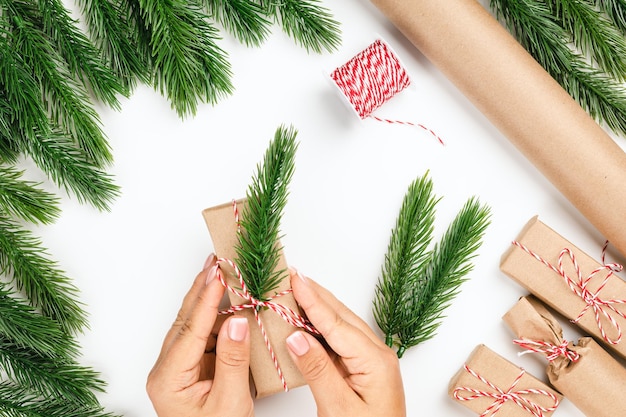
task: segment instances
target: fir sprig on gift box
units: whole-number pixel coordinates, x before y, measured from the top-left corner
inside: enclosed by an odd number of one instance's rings
[[[490,0],[490,6],[497,18],[501,20],[524,47],[546,70],[593,118],[604,123],[616,133],[626,135],[626,90],[623,85],[626,75],[626,3],[622,0]]]
[[[390,241],[381,274],[376,287],[373,309],[374,318],[385,336],[387,346],[397,347],[397,357],[402,357],[406,350],[433,337],[443,318],[443,313],[456,296],[467,275],[473,268],[471,261],[480,245],[482,237],[489,223],[490,209],[473,197],[468,200],[437,243],[430,249],[434,236],[435,209],[440,199],[433,194],[433,181],[426,174],[411,184],[404,198]]]
[[[277,269],[281,248],[277,243],[280,237],[280,223],[288,194],[288,186],[294,173],[297,145],[296,140],[297,132],[294,128],[281,126],[277,130],[265,153],[262,163],[257,166],[257,170],[246,193],[246,205],[240,218],[241,231],[238,235],[239,243],[236,248],[237,257],[236,261],[251,295],[257,300],[266,301],[284,278],[287,271]]]

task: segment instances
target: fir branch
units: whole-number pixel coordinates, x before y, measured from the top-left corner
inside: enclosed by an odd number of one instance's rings
[[[236,248],[237,258],[236,262],[242,273],[251,295],[260,300],[267,300],[267,294],[276,289],[287,272],[283,270],[275,270],[278,264],[281,248],[277,243],[280,237],[280,222],[283,210],[287,202],[288,186],[294,172],[295,158],[297,147],[296,139],[297,131],[292,127],[287,128],[281,125],[277,130],[265,153],[262,163],[257,166],[257,170],[246,193],[247,203],[241,214],[240,221],[242,232],[238,234],[239,243]]]
[[[378,325],[385,335],[387,345],[393,347],[393,336],[399,333],[402,326],[415,319],[406,315],[410,310],[406,306],[413,301],[406,299],[414,282],[418,280],[420,271],[418,267],[428,255],[427,249],[433,238],[435,211],[435,206],[440,199],[433,194],[433,184],[426,174],[411,183],[405,196],[394,228],[391,233],[391,237],[381,274],[376,287],[373,314]]]
[[[98,374],[90,368],[80,366],[67,358],[41,355],[33,350],[21,347],[0,335],[0,369],[15,383],[22,386],[29,387],[40,396],[64,398],[68,403],[86,406],[98,406],[98,401],[94,393],[104,391],[104,382],[100,380]]]
[[[11,0],[11,5],[7,10],[17,23],[13,29],[13,47],[20,52],[24,59],[25,64],[32,69],[34,78],[41,85],[41,95],[46,98],[47,112],[52,122],[64,127],[65,131],[74,138],[76,142],[89,158],[99,167],[112,161],[111,151],[102,131],[98,115],[91,106],[89,98],[83,86],[77,82],[69,73],[58,52],[32,19],[39,12],[31,5],[18,0]]]
[[[570,49],[567,44],[569,37],[565,30],[557,23],[546,3],[529,0],[491,0],[490,5],[497,17],[505,23],[509,30],[528,51],[565,90],[595,119],[606,123],[609,128],[622,134],[626,134],[626,92],[623,85],[587,64],[584,58]]]
[[[42,355],[65,357],[75,357],[78,353],[77,347],[73,340],[61,329],[57,322],[39,314],[30,306],[18,301],[17,297],[6,288],[6,284],[0,282],[0,336],[5,338],[21,348],[30,349]]]
[[[223,25],[225,29],[247,46],[259,46],[266,38],[270,31],[270,26],[271,22],[266,18],[265,9],[258,3],[248,0],[204,0],[207,6],[210,16]]]
[[[595,0],[596,6],[602,11],[611,19],[613,23],[622,33],[626,35],[626,0]]]
[[[143,22],[139,14],[131,14],[131,5],[129,1],[119,0],[77,0],[83,15],[93,43],[101,55],[103,60],[123,84],[126,89],[130,91],[135,88],[138,80],[145,83],[150,82],[150,55],[149,48],[139,48],[139,38],[142,33],[145,40],[149,38],[148,33],[140,31]],[[136,0],[133,4],[137,6]]]
[[[590,2],[578,0],[550,0],[548,3],[554,16],[560,20],[561,25],[568,33],[572,34],[574,43],[582,52],[591,56],[599,66],[602,71],[619,80],[626,80],[626,40],[616,27],[612,25],[611,21],[597,10]]]
[[[18,386],[5,381],[0,383],[0,415],[11,417],[116,417],[113,414],[105,413],[101,407],[90,405],[80,405],[66,401],[62,398],[40,398],[31,390],[23,386]]]
[[[488,207],[480,205],[477,199],[471,198],[466,203],[450,225],[438,244],[434,248],[427,262],[423,264],[420,273],[421,277],[415,281],[412,291],[412,297],[411,310],[408,314],[416,319],[411,321],[398,333],[399,341],[398,357],[401,357],[405,350],[433,337],[443,318],[443,313],[458,293],[461,284],[466,280],[466,275],[474,268],[470,261],[475,257],[475,253],[480,246],[482,237],[489,223],[490,211]]]
[[[68,11],[59,0],[38,0],[39,11],[42,19],[43,30],[52,41],[66,62],[72,76],[81,80],[85,86],[90,87],[96,98],[113,108],[120,109],[120,104],[116,94],[128,96],[129,92],[128,88],[121,84],[113,72],[104,65],[97,50],[76,26],[77,22],[71,19]]]
[[[271,0],[266,2],[269,15],[274,17],[281,25],[284,32],[293,38],[298,44],[302,46],[308,51],[313,51],[320,54],[323,50],[331,51],[335,50],[341,43],[339,23],[333,19],[329,11],[321,6],[319,0],[289,0],[273,1]]]
[[[37,188],[38,184],[27,181],[21,179],[23,171],[18,171],[11,168],[0,166],[0,212],[17,217],[30,222],[48,224],[53,222],[60,215],[59,201],[55,196]]]
[[[111,203],[119,194],[119,187],[113,183],[111,176],[97,168],[84,156],[82,152],[74,147],[73,141],[61,133],[53,132],[46,136],[33,132],[33,137],[24,140],[25,152],[30,155],[35,162],[57,185],[74,194],[81,203],[88,202],[101,211],[108,210]]]
[[[182,117],[189,115],[195,115],[199,101],[215,103],[222,97],[232,93],[231,70],[224,51],[218,47],[215,41],[218,37],[218,31],[208,23],[207,17],[195,0],[183,2],[168,0],[140,0],[139,4],[144,14],[146,25],[151,32],[151,41],[154,71],[153,86],[170,100],[172,108]]]
[[[63,330],[69,334],[80,331],[86,327],[87,323],[82,306],[76,300],[78,291],[58,267],[56,263],[50,260],[41,243],[30,231],[24,229],[7,217],[0,215],[0,272],[12,277],[16,288],[27,296],[32,306],[40,309],[42,314],[59,323]]]

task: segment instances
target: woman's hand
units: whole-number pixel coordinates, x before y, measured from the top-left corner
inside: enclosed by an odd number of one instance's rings
[[[329,352],[310,334],[300,331],[295,332],[286,340],[291,356],[312,390],[318,409],[318,417],[381,417],[402,417],[406,415],[405,400],[398,359],[395,353],[381,341],[366,323],[339,301],[327,290],[291,268],[291,283],[294,296],[310,320],[322,335],[333,352]]]
[[[247,318],[229,317],[225,321],[218,317],[218,308],[225,290],[217,278],[217,266],[215,256],[211,255],[207,261],[203,270],[196,278],[192,287],[185,297],[177,318],[166,337],[159,357],[148,378],[147,385],[147,392],[159,417],[213,417],[253,417],[253,402],[250,394],[249,381],[250,338]]]

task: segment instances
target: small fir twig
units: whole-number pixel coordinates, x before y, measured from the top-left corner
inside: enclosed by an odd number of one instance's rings
[[[626,0],[595,0],[595,4],[599,7],[600,10],[607,14],[607,16],[611,19],[613,23],[622,33],[626,35]]]
[[[266,300],[273,295],[271,291],[275,290],[285,276],[286,271],[277,269],[281,248],[278,243],[280,236],[280,222],[288,195],[288,186],[294,171],[297,146],[296,139],[297,131],[292,127],[281,126],[277,130],[265,153],[262,163],[259,164],[246,193],[247,202],[240,219],[241,231],[236,249],[237,257],[236,261],[252,296],[260,300]]]
[[[270,33],[271,22],[267,18],[266,11],[264,7],[259,3],[248,0],[203,0],[206,4],[210,16],[223,25],[225,29],[247,46],[258,46],[262,44]]]
[[[58,198],[54,195],[46,192],[38,188],[39,184],[28,181],[22,180],[23,171],[18,171],[11,168],[4,167],[0,165],[0,206],[5,213],[32,223],[38,223],[49,224],[58,218],[60,211]]]
[[[432,250],[426,251],[432,239],[435,207],[438,201],[432,193],[432,182],[425,176],[413,182],[409,188],[400,211],[396,226],[393,230],[382,273],[377,284],[373,311],[376,322],[385,335],[385,341],[388,346],[397,348],[397,355],[401,358],[406,350],[433,337],[443,318],[443,312],[457,295],[462,284],[473,267],[471,261],[480,245],[482,237],[489,223],[489,207],[480,205],[477,199],[470,198],[449,226],[446,232]],[[416,207],[423,207],[424,211],[417,211]]]

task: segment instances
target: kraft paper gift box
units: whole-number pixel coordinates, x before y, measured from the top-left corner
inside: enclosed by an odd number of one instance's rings
[[[620,356],[626,359],[626,340],[620,338],[621,333],[626,329],[626,319],[622,316],[626,310],[626,283],[606,267],[582,251],[542,222],[535,216],[527,223],[511,246],[506,250],[501,259],[500,269],[508,276],[517,282],[542,301],[570,320],[574,320],[583,331]],[[576,269],[575,264],[579,267],[580,276]],[[573,261],[569,253],[575,257]],[[559,272],[562,267],[563,275]]]
[[[251,338],[251,347],[250,370],[256,398],[260,398],[284,391],[283,384],[279,377],[274,363],[266,346],[258,324],[251,309],[234,313],[248,318]],[[276,312],[263,308],[259,313],[289,390],[307,384],[292,360],[287,349],[285,340],[296,329],[281,318]],[[209,230],[217,257],[233,260],[237,257],[235,248],[238,243],[238,227],[235,217],[232,203],[229,203],[206,209],[202,213]],[[274,301],[302,314],[292,294],[287,294],[274,299]],[[231,267],[223,263],[219,266],[226,275],[227,283],[234,288],[240,288],[241,286]],[[245,305],[248,301],[227,291],[231,306]],[[290,288],[289,274],[287,274],[275,292],[279,293]],[[282,249],[281,256],[276,270],[287,270],[287,265]],[[241,212],[245,209],[245,200],[237,200],[237,208]]]
[[[547,374],[550,383],[583,412],[587,417],[612,417],[626,413],[626,369],[590,337],[581,337],[576,344],[564,340],[561,326],[545,305],[533,296],[523,297],[502,318],[517,338],[517,343],[530,352],[534,351],[548,359]]]
[[[478,345],[470,355],[464,365],[451,379],[448,392],[450,397],[480,415],[492,415],[497,412],[500,416],[513,417],[529,417],[536,416],[538,411],[545,417],[551,416],[558,406],[563,396],[535,377],[493,351],[484,345]]]

